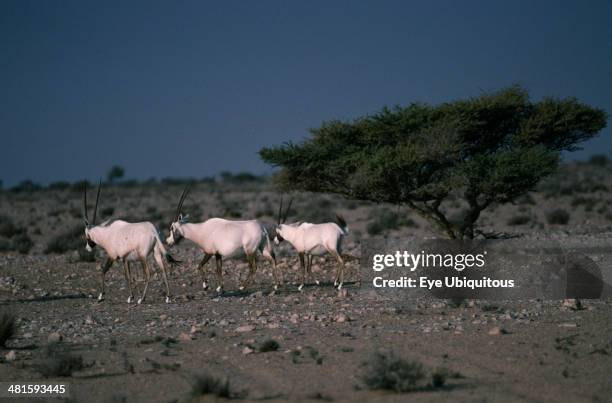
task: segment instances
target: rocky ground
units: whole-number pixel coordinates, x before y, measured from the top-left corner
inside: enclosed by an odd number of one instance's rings
[[[34,244],[26,254],[8,250],[0,253],[0,312],[16,317],[15,334],[1,351],[0,380],[5,381],[42,380],[68,382],[71,386],[71,401],[164,402],[233,399],[283,401],[403,401],[409,398],[416,401],[611,401],[610,374],[612,367],[612,300],[557,301],[449,301],[379,293],[357,285],[358,261],[348,263],[348,285],[340,293],[330,285],[334,263],[330,260],[316,262],[313,272],[324,284],[297,291],[297,257],[285,246],[277,252],[287,286],[273,293],[270,267],[261,259],[254,284],[244,292],[236,292],[238,277],[247,275],[246,263],[228,261],[225,266],[226,292],[223,296],[201,289],[201,280],[195,269],[200,254],[185,242],[171,251],[184,262],[170,271],[173,302],[165,304],[160,273],[152,280],[147,301],[141,305],[126,303],[127,292],[121,268],[117,264],[107,275],[107,299],[100,303],[95,300],[100,282],[95,266],[70,245],[63,251],[49,251],[49,244],[80,223],[80,193],[69,189],[23,193],[0,192],[0,212],[12,219],[16,228],[24,228]],[[514,205],[500,207],[484,216],[484,228],[509,232],[534,239],[553,239],[583,247],[605,244],[611,235],[607,210],[611,193],[600,187],[569,193],[563,187],[567,176]],[[351,228],[345,253],[358,257],[361,242],[373,235],[422,237],[434,235],[419,218],[403,213],[382,223],[382,235],[371,223],[395,208],[341,200],[329,196],[302,196],[296,199],[294,216],[323,217],[336,210],[344,213]],[[270,224],[274,219],[277,196],[265,183],[214,188],[200,184],[185,205],[196,219],[220,214],[230,217],[259,217]],[[149,217],[164,233],[182,185],[153,185],[104,189],[101,204],[101,216]],[[384,371],[392,373],[392,366],[411,369],[414,382],[404,393],[370,388]],[[551,208],[563,208],[571,214],[567,224],[548,223],[546,215]],[[576,181],[595,176],[589,170],[572,174]],[[509,223],[518,215],[529,217],[515,220],[523,224]],[[85,242],[76,236],[79,249]]]

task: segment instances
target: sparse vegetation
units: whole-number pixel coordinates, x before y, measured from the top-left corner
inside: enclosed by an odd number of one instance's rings
[[[224,398],[230,398],[232,394],[231,393],[229,378],[223,381],[207,373],[199,373],[201,374],[194,375],[192,381],[192,388],[191,392],[194,397],[206,395],[212,395]]]
[[[53,377],[70,377],[74,372],[82,370],[85,366],[84,361],[82,356],[73,354],[65,350],[67,348],[58,344],[48,345],[46,352],[47,356],[38,367],[39,372],[46,378]]]
[[[277,351],[280,347],[279,343],[276,340],[272,339],[267,339],[260,345],[258,350],[263,353],[268,352]]]
[[[531,222],[531,217],[527,215],[515,215],[508,220],[507,223],[510,226],[516,226],[523,225],[527,224]]]
[[[121,167],[117,165],[114,165],[109,171],[107,175],[107,177],[108,181],[112,183],[119,179],[123,178],[125,174],[125,170]]]
[[[95,261],[95,252],[88,252],[85,248],[85,239],[83,226],[79,225],[75,225],[71,229],[52,238],[50,240],[47,244],[44,250],[44,254],[63,254],[70,251],[77,251],[81,261],[91,262]]]
[[[369,389],[376,390],[388,390],[400,393],[443,387],[447,378],[448,371],[437,370],[429,374],[422,364],[416,361],[406,360],[396,356],[392,353],[379,353],[374,354],[371,359],[366,363],[366,370],[361,377],[364,383]]]
[[[570,214],[566,210],[562,209],[554,209],[546,214],[546,218],[548,223],[552,225],[567,225],[570,219]]]
[[[15,322],[15,317],[11,314],[7,313],[3,313],[0,317],[0,347],[5,348],[7,342],[14,334],[16,329]]]

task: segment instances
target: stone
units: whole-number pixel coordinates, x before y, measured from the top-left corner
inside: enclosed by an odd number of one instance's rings
[[[48,335],[47,340],[48,343],[58,343],[62,341],[63,340],[63,336],[58,332],[53,332]]]
[[[235,332],[241,333],[250,332],[254,330],[255,328],[254,326],[250,325],[244,325],[235,329]]]

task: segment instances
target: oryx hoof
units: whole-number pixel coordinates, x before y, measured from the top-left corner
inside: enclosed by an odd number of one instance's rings
[[[102,293],[100,293],[98,297],[97,301],[100,302],[104,300],[104,294]]]
[[[130,304],[132,302],[133,296],[129,296],[127,300],[127,303]]]
[[[334,281],[334,287],[337,287],[338,284],[337,281]]]
[[[304,284],[300,284],[298,287],[298,291],[302,291],[302,290],[304,286]]]
[[[204,281],[202,285],[204,290],[207,290],[209,287],[207,283],[205,282]]]
[[[315,282],[317,286],[320,285],[320,281],[319,280],[315,280]]]
[[[341,290],[343,283],[340,283],[337,288],[339,290]]]
[[[216,289],[217,294],[218,293],[222,293],[223,292],[223,288],[220,286],[219,285]]]
[[[242,285],[240,287],[239,285],[239,290],[242,291],[246,288],[244,287],[246,286]]]
[[[278,284],[275,284],[273,288],[275,289],[273,290],[278,290],[279,286]]]
[[[165,303],[170,303],[171,301],[170,296],[166,296]]]
[[[141,304],[144,300],[143,298],[139,298],[137,301],[137,304]]]

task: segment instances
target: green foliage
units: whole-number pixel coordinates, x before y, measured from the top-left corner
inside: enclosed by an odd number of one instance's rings
[[[373,211],[370,216],[370,221],[367,226],[366,229],[369,235],[373,236],[378,235],[390,230],[398,229],[405,226],[410,227],[416,227],[417,225],[412,219],[406,216],[406,214],[400,214],[384,207]]]
[[[530,190],[542,179],[556,170],[561,152],[575,150],[579,143],[596,135],[606,125],[607,117],[605,111],[579,103],[574,99],[546,98],[538,102],[531,101],[526,91],[518,87],[511,87],[494,93],[433,106],[416,103],[392,109],[385,108],[378,113],[349,122],[337,121],[324,122],[321,127],[311,130],[312,137],[299,144],[290,143],[260,150],[260,155],[267,163],[281,168],[275,179],[282,189],[287,190],[336,193],[348,198],[409,206],[436,226],[450,238],[471,238],[475,236],[475,226],[481,212],[493,203],[510,202]],[[448,220],[443,204],[454,196],[461,197],[469,207],[459,224]]]
[[[426,377],[426,372],[422,364],[418,362],[405,360],[390,354],[375,353],[367,363],[367,368],[362,377],[363,381],[368,388],[374,390],[390,390],[399,393],[408,392],[423,389],[426,385],[422,383]]]

